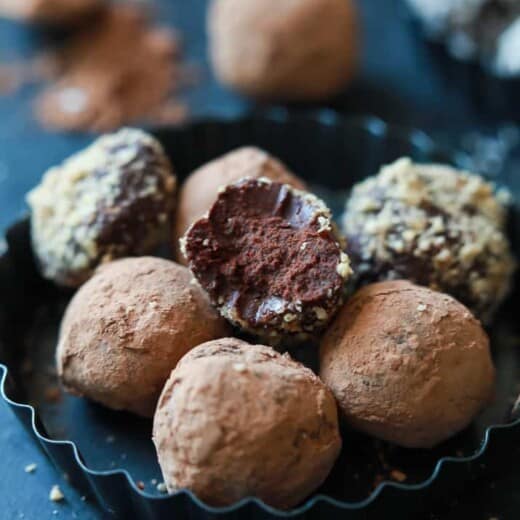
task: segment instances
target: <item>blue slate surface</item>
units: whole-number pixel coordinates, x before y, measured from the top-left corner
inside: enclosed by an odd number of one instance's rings
[[[345,113],[372,113],[395,123],[417,126],[429,131],[445,142],[457,144],[462,134],[470,128],[493,131],[503,124],[502,120],[478,103],[460,83],[453,83],[449,64],[443,65],[432,58],[430,47],[417,39],[417,34],[404,15],[398,0],[363,0],[361,9],[364,44],[360,77],[347,93],[329,104]],[[103,518],[95,506],[86,503],[72,490],[27,437],[5,405],[0,403],[0,519],[78,518],[83,519]],[[45,133],[32,118],[30,103],[34,88],[28,87],[13,96],[0,98],[0,230],[4,228],[25,211],[23,196],[37,181],[45,169],[88,142],[92,136]],[[251,106],[244,100],[224,90],[215,83],[205,61],[204,11],[207,2],[203,0],[165,0],[158,2],[162,20],[180,28],[184,36],[187,56],[202,68],[203,81],[186,95],[194,116],[215,113],[232,116],[249,109],[260,110],[264,107]],[[512,454],[512,473],[498,479],[472,485],[465,496],[454,499],[456,503],[441,504],[436,511],[425,512],[424,518],[518,518],[520,511],[520,496],[517,483],[520,473],[513,469],[520,461],[518,454]],[[49,37],[10,22],[0,21],[0,61],[29,55]],[[59,484],[66,496],[66,502],[56,504],[49,501],[48,494],[53,484]],[[29,463],[37,463],[36,473],[26,474],[23,468]]]

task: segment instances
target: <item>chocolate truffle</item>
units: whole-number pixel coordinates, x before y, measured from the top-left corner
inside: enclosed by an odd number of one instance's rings
[[[357,58],[357,22],[353,2],[349,0],[301,0],[291,1],[269,0],[214,0],[210,8],[208,25],[211,61],[217,77],[222,83],[240,92],[254,97],[284,100],[316,100],[326,98],[338,93],[348,84],[354,74]]]
[[[63,285],[78,286],[90,277],[98,264],[120,257],[137,256],[151,252],[167,235],[174,204],[176,181],[172,168],[159,142],[151,136],[139,130],[127,128],[100,138],[87,148],[68,159],[61,165],[50,169],[44,176],[39,186],[29,193],[27,199],[31,209],[31,230],[33,247],[44,277]]]
[[[320,376],[333,392],[346,421],[356,428],[377,437],[405,447],[418,448],[432,447],[465,428],[494,395],[495,372],[491,358],[488,338],[480,324],[465,307],[449,296],[405,281],[392,281],[368,285],[355,294],[343,308],[323,338],[320,353],[321,363]]]
[[[511,31],[520,17],[520,2],[516,0],[408,0],[408,2],[426,30],[427,35],[441,41],[445,42],[448,50],[455,58],[466,60],[477,60],[486,65],[497,74],[503,76],[514,76],[520,74],[518,55],[518,48],[515,44],[514,39],[507,41],[512,35]]]
[[[181,264],[184,260],[179,248],[179,240],[194,221],[205,214],[216,200],[219,190],[229,184],[237,181],[245,177],[258,178],[264,177],[277,182],[288,184],[298,189],[305,189],[305,184],[277,159],[266,152],[255,147],[248,146],[236,149],[204,165],[190,174],[181,187],[175,225],[174,242],[178,253],[177,258]]]
[[[165,482],[170,493],[185,487],[194,492],[198,498],[215,507],[232,504],[245,497],[254,496],[276,508],[289,508],[298,504],[324,481],[340,451],[341,441],[338,430],[336,405],[332,394],[311,370],[266,346],[249,344],[234,338],[225,338],[199,345],[183,358],[172,373],[162,392],[154,419],[153,436]]]
[[[514,268],[514,262],[504,230],[506,213],[491,185],[477,175],[456,170],[448,166],[415,164],[409,159],[401,159],[390,165],[382,168],[381,172],[354,187],[343,217],[343,228],[349,244],[348,251],[361,283],[390,279],[408,279],[416,283],[450,294],[469,307],[477,316],[486,321],[490,320],[496,308],[508,293]]]
[[[342,303],[345,283],[352,273],[347,255],[343,253],[340,237],[331,221],[331,213],[322,201],[313,195],[267,179],[254,179],[246,178],[223,189],[207,215],[199,219],[190,227],[181,244],[190,268],[223,316],[235,325],[273,345],[305,341],[324,329]]]
[[[161,390],[171,371],[183,355],[196,345],[228,334],[227,324],[211,306],[206,295],[194,281],[190,272],[184,267],[164,259],[149,257],[141,257],[118,260],[99,267],[93,277],[79,289],[67,308],[61,327],[57,355],[58,373],[66,389],[75,394],[89,398],[113,409],[130,411],[143,416],[152,416]]]
[[[100,10],[105,3],[105,0],[2,0],[0,3],[0,17],[4,17],[33,22],[41,22],[51,24],[64,24],[77,22],[82,20],[86,16]]]

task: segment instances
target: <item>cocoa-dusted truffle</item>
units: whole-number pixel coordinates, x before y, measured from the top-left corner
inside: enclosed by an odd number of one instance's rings
[[[405,447],[425,448],[434,446],[466,427],[474,417],[491,399],[494,393],[495,372],[491,358],[488,338],[480,324],[465,307],[449,296],[405,281],[393,281],[368,285],[355,294],[343,308],[323,338],[320,353],[321,363],[320,376],[333,392],[343,415],[351,425],[374,436]]]
[[[341,441],[338,430],[336,405],[332,394],[311,370],[266,346],[249,344],[234,338],[225,338],[199,345],[183,358],[172,373],[162,392],[154,419],[153,436],[165,482],[170,492],[185,488],[192,490],[202,501],[215,506],[227,505],[249,496],[257,497],[273,507],[288,508],[297,505],[324,481],[340,451]]]
[[[331,213],[322,201],[313,195],[267,179],[251,179],[247,178],[227,186],[220,194],[207,215],[199,219],[191,226],[182,242],[183,251],[196,278],[223,315],[238,327],[261,338],[269,344],[289,343],[309,339],[326,326],[342,303],[345,282],[352,273],[348,258],[342,251],[339,237],[331,221]]]
[[[61,326],[57,355],[58,373],[65,387],[73,393],[87,397],[113,409],[126,410],[145,416],[151,416],[162,388],[170,373],[182,356],[197,344],[229,334],[227,324],[211,306],[206,295],[193,280],[191,274],[185,267],[160,258],[140,257],[115,261],[100,267],[89,281],[81,287],[69,304]]]
[[[78,286],[90,277],[97,265],[115,258],[149,253],[165,238],[173,209],[176,180],[169,162],[159,142],[151,136],[139,130],[126,128],[116,133],[103,136],[86,149],[76,154],[59,166],[50,169],[44,176],[39,186],[30,192],[27,199],[31,209],[31,230],[33,247],[44,277],[63,285]]]
[[[191,173],[181,187],[175,225],[174,241],[179,254],[179,241],[191,224],[207,212],[215,201],[220,189],[245,177],[256,178],[264,177],[274,181],[288,184],[298,189],[305,189],[305,184],[297,177],[283,164],[279,160],[263,150],[250,146],[236,149],[204,165]],[[178,254],[178,261],[183,263],[183,256]]]
[[[12,18],[32,22],[40,22],[52,24],[64,24],[77,22],[82,20],[86,16],[101,10],[105,3],[105,0],[2,0],[0,3],[0,17]]]
[[[354,187],[343,217],[343,228],[348,240],[348,250],[361,283],[389,279],[406,279],[450,294],[469,307],[477,316],[486,321],[490,320],[496,308],[508,293],[514,268],[514,262],[504,230],[506,213],[491,185],[475,174],[456,170],[448,166],[415,164],[409,159],[401,159],[390,165],[382,168],[381,172]]]
[[[208,26],[211,60],[217,78],[224,84],[244,94],[261,98],[272,98],[284,100],[315,100],[329,97],[341,91],[353,77],[357,60],[357,23],[355,10],[352,0],[301,0],[291,1],[269,0],[214,0],[210,8]]]

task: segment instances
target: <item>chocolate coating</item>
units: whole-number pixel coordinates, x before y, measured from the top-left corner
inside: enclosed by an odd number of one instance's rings
[[[158,141],[151,136],[137,129],[123,129],[116,133],[103,136],[86,149],[73,156],[62,164],[47,171],[40,184],[28,194],[27,200],[31,210],[31,230],[33,247],[41,268],[43,276],[61,285],[78,286],[90,277],[99,264],[117,258],[128,256],[137,256],[151,252],[166,236],[174,205],[176,182],[170,163]]]
[[[298,189],[305,189],[305,184],[277,159],[266,152],[255,147],[249,146],[236,149],[204,165],[191,173],[182,186],[180,190],[178,208],[175,221],[174,242],[177,252],[177,261],[183,263],[184,259],[180,251],[179,242],[193,222],[204,215],[211,207],[215,201],[221,188],[245,177],[256,178],[264,177],[276,182],[288,184]]]
[[[332,224],[330,211],[321,200],[312,195],[266,179],[243,179],[221,191],[207,216],[200,218],[189,229],[183,241],[184,251],[191,270],[222,314],[234,324],[272,344],[303,341],[321,331],[328,323],[342,302],[345,282],[351,275],[349,259],[342,251],[339,238]]]
[[[354,4],[351,0],[305,0],[291,1],[269,0],[213,0],[208,15],[208,32],[210,43],[210,57],[217,78],[223,83],[244,94],[260,98],[288,100],[316,100],[329,97],[341,91],[353,77],[357,61],[357,20]]]
[[[229,505],[247,496],[255,496],[274,507],[287,508],[295,506],[324,481],[340,451],[341,441],[338,430],[336,405],[332,394],[311,370],[266,346],[249,344],[234,338],[225,338],[199,345],[183,358],[172,373],[162,392],[154,419],[153,436],[165,482],[170,492],[185,488],[192,490],[202,501],[215,506]]]
[[[355,186],[346,206],[342,227],[349,243],[348,252],[361,283],[390,279],[408,279],[416,283],[450,294],[466,305],[481,319],[489,321],[497,307],[508,293],[515,264],[504,229],[507,212],[493,191],[493,187],[477,175],[456,170],[447,166],[414,164],[408,159],[401,159],[383,168],[379,174]]]
[[[449,296],[405,281],[393,281],[368,285],[356,293],[342,309],[323,338],[320,351],[321,364],[320,376],[333,392],[344,417],[351,425],[374,436],[405,447],[420,448],[432,447],[465,428],[494,395],[495,372],[490,353],[488,337],[480,324],[465,307]]]
[[[227,324],[211,306],[205,293],[193,281],[191,273],[184,267],[161,258],[141,257],[119,260],[101,266],[90,280],[81,287],[68,306],[61,327],[57,355],[58,373],[65,388],[74,394],[81,395],[114,409],[130,411],[143,416],[152,416],[161,390],[171,371],[183,355],[196,345],[229,334]]]

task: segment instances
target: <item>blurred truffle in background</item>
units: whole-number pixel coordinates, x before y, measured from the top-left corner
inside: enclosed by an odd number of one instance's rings
[[[479,61],[498,76],[509,77],[520,75],[520,1],[516,0],[406,0],[419,20],[430,38],[444,42],[450,54],[459,59]]]
[[[216,76],[223,84],[252,97],[293,101],[323,99],[334,95],[341,91],[353,77],[357,58],[357,20],[355,10],[351,0],[213,0],[208,15],[208,25],[211,59]]]
[[[44,23],[53,25],[58,24],[74,23],[80,21],[86,16],[91,14],[98,10],[106,3],[105,0],[0,0],[0,17],[10,18],[30,22]]]

